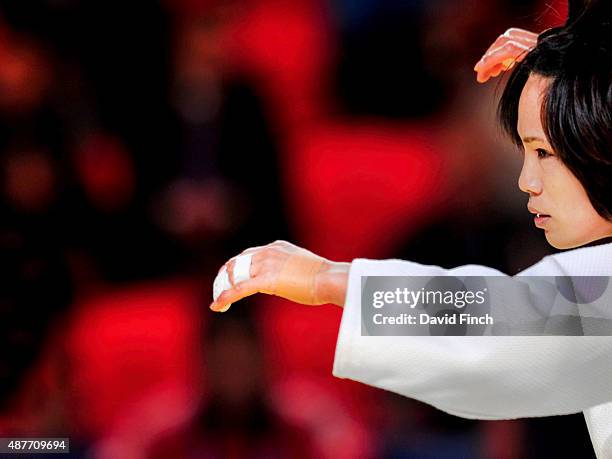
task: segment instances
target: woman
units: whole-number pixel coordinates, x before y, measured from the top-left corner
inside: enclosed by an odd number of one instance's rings
[[[332,303],[344,308],[332,373],[420,400],[449,413],[474,419],[505,419],[568,414],[583,411],[598,458],[612,455],[612,337],[525,336],[519,337],[361,336],[360,276],[386,276],[505,275],[494,269],[471,265],[448,270],[405,261],[356,259],[349,263],[332,262],[282,240],[265,246],[250,248],[221,267],[211,309],[225,312],[231,303],[259,291],[309,305]],[[499,39],[476,67],[480,82],[515,66],[498,107],[501,124],[525,153],[518,187],[529,195],[528,210],[535,215],[534,224],[543,230],[550,245],[560,249],[575,249],[547,257],[518,276],[570,276],[591,275],[612,276],[612,225],[612,78],[612,7],[607,0],[593,0],[584,4],[572,3],[566,26],[546,31],[537,38],[527,32],[512,29]]]

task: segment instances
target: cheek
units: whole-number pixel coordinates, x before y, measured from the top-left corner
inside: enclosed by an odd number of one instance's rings
[[[556,214],[556,230],[560,232],[559,236],[564,235],[578,243],[583,239],[590,239],[600,231],[605,220],[594,209],[583,186],[578,180],[561,162],[550,167],[546,174],[545,190],[549,191],[548,196],[552,201],[553,210]]]
[[[589,199],[583,186],[565,165],[558,160],[550,160],[543,168],[544,171],[543,175],[544,189],[547,192],[548,198],[553,201],[550,203],[560,216],[572,215],[575,217],[590,213],[588,209],[592,209]]]

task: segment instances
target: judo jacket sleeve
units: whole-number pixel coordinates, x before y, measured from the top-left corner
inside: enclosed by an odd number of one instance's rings
[[[604,447],[612,451],[612,429],[602,427],[602,421],[612,426],[612,393],[612,336],[361,336],[361,276],[504,276],[501,272],[484,266],[470,265],[449,269],[406,261],[355,259],[351,264],[344,310],[337,342],[333,370],[334,377],[346,378],[384,389],[424,402],[453,415],[474,419],[508,419],[569,414],[583,411],[598,457],[612,457],[601,455]],[[573,250],[549,256],[517,276],[612,276],[612,243]]]

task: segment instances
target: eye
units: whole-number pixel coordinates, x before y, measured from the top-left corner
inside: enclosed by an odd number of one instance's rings
[[[542,159],[547,158],[553,156],[550,152],[544,149],[540,148],[539,148],[535,150],[537,152],[539,160],[540,159]]]

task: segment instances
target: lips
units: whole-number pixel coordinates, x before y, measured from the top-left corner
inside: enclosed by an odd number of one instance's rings
[[[551,217],[549,216],[538,216],[534,217],[534,223],[536,227],[544,229],[546,225]]]
[[[529,206],[528,207],[529,212],[536,215],[536,218],[545,217],[550,217],[550,214],[547,214],[539,210]]]
[[[528,209],[530,213],[535,214],[534,221],[535,226],[542,228],[543,228],[548,221],[551,217],[550,215],[543,212],[538,209],[528,206]]]

